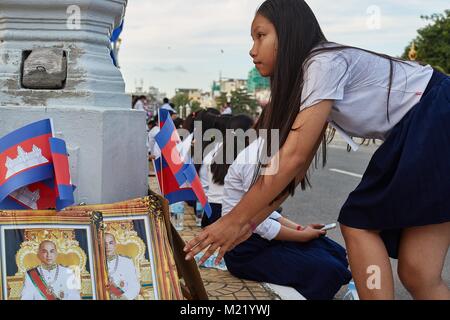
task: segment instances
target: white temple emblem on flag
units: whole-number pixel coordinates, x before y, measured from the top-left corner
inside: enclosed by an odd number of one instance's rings
[[[14,159],[7,157],[5,165],[8,170],[6,174],[5,180],[14,175],[22,171],[39,165],[44,164],[49,162],[49,160],[45,158],[42,154],[42,150],[36,146],[34,144],[31,152],[25,152],[21,146],[17,147],[18,156]]]

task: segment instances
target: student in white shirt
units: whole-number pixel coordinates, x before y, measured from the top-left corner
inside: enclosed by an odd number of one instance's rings
[[[223,142],[216,141],[216,142],[207,147],[210,151],[203,160],[203,163],[199,171],[199,176],[209,202],[212,208],[212,213],[211,217],[203,216],[202,223],[202,227],[204,228],[218,220],[222,214],[222,204],[224,192],[224,180],[230,165],[227,163],[226,154],[223,150]],[[226,115],[219,116],[216,116],[214,127],[220,131],[225,142],[230,138],[227,134],[227,130],[231,131],[240,129],[245,132],[253,126],[253,119],[245,115],[232,116]]]
[[[261,75],[271,78],[271,98],[260,119],[256,129],[280,129],[280,151],[276,154],[280,164],[277,174],[258,177],[250,190],[227,216],[223,217],[191,240],[186,247],[188,259],[204,248],[210,248],[199,262],[201,263],[219,248],[218,260],[229,250],[249,236],[253,225],[262,221],[294,191],[299,183],[306,187],[306,174],[324,136],[328,123],[354,137],[383,139],[384,143],[375,153],[358,187],[351,194],[341,210],[339,219],[359,297],[363,299],[394,299],[394,285],[390,257],[398,259],[398,273],[401,281],[415,299],[450,299],[450,290],[442,278],[444,262],[450,246],[450,179],[446,178],[450,169],[450,77],[433,70],[429,65],[425,66],[357,48],[337,44],[327,41],[312,11],[304,0],[267,0],[259,8],[252,23],[251,34],[254,42],[250,54]],[[366,285],[371,275],[366,272],[372,266],[377,266],[383,284],[379,290],[372,290]]]
[[[232,115],[233,113],[231,105],[231,103],[227,103],[225,106],[224,110],[222,111],[222,115]]]
[[[228,270],[237,277],[260,282],[264,282],[293,287],[308,300],[332,300],[342,286],[348,283],[351,278],[345,249],[335,242],[324,236],[326,232],[320,230],[324,225],[316,224],[303,226],[285,218],[275,210],[270,216],[256,227],[252,236],[225,255],[225,260]],[[241,199],[249,189],[258,163],[258,157],[262,149],[262,139],[257,139],[241,152],[229,169],[225,179],[223,198],[222,215],[228,214]]]
[[[163,101],[163,106],[162,104],[161,109],[169,110],[170,111],[174,114],[178,113],[176,111],[170,103],[168,98],[164,98]]]
[[[148,124],[150,129],[147,134],[147,143],[148,153],[152,160],[154,157],[154,150],[156,143],[155,137],[160,131],[158,119],[158,116],[155,116],[152,121]]]
[[[147,111],[146,108],[147,99],[146,96],[140,96],[136,101],[133,107],[133,109],[141,111]]]

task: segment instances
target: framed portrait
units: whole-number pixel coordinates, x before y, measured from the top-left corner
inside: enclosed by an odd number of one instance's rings
[[[166,203],[159,196],[153,195],[148,197],[107,205],[84,206],[68,208],[66,212],[98,212],[103,218],[103,231],[99,243],[101,248],[104,252],[104,258],[102,262],[107,275],[104,289],[106,293],[106,299],[115,300],[182,300],[183,296],[171,246],[169,240],[164,212],[168,210]]]
[[[0,298],[4,300],[100,300],[105,299],[106,294],[104,284],[106,277],[105,265],[97,262],[105,259],[99,239],[103,239],[102,218],[99,213],[87,212],[67,212],[57,213],[53,211],[0,211],[0,255],[1,259],[0,268],[1,273],[0,282],[1,289]]]

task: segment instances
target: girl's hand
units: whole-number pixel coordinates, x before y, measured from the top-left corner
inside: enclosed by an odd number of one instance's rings
[[[321,231],[321,230],[317,228],[313,228],[312,226],[309,226],[304,229],[305,230],[300,231],[300,235],[302,242],[308,242],[326,235],[328,233],[325,231]]]
[[[197,236],[187,243],[183,251],[187,253],[186,260],[192,259],[205,248],[209,248],[203,255],[199,262],[199,265],[203,264],[205,261],[219,249],[219,253],[215,261],[218,265],[226,253],[231,250],[240,243],[246,240],[251,236],[253,231],[250,225],[248,224],[243,225],[236,221],[232,215],[228,214],[219,219],[218,221],[202,230]]]
[[[311,227],[311,228],[319,230],[325,227],[325,225],[323,224],[310,224],[309,227]]]

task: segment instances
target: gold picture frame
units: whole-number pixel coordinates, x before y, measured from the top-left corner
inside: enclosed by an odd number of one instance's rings
[[[167,221],[168,207],[164,199],[156,195],[151,195],[147,197],[112,204],[83,206],[67,208],[64,212],[98,212],[103,218],[103,231],[99,242],[100,248],[103,253],[103,260],[98,262],[102,266],[102,270],[106,270],[105,287],[109,283],[108,268],[105,249],[105,235],[110,235],[116,242],[117,255],[121,256],[126,260],[133,262],[140,284],[139,294],[133,294],[129,299],[144,300],[183,300],[183,295],[168,232],[169,221]],[[110,294],[110,290],[106,290],[105,299],[109,300],[115,298],[114,294]]]
[[[45,291],[58,299],[68,299],[71,293],[73,299],[89,299],[102,300],[106,298],[105,284],[106,272],[105,265],[97,262],[104,260],[103,244],[98,240],[103,238],[103,218],[100,213],[73,210],[69,212],[41,211],[0,211],[0,254],[1,258],[0,269],[0,300],[18,300],[26,296],[30,299],[46,300]],[[56,251],[54,264],[56,272],[52,283],[41,282],[41,288],[37,285],[28,287],[26,283],[34,283],[30,271],[45,269],[46,265],[38,253],[44,243]]]

